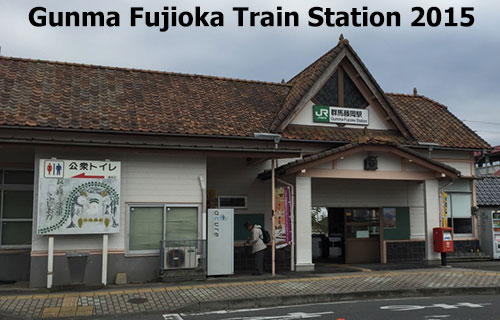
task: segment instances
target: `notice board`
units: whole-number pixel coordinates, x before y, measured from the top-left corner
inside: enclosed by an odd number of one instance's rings
[[[250,236],[250,231],[244,227],[244,222],[248,222],[252,224],[257,224],[263,226],[265,229],[264,222],[264,214],[234,214],[234,241],[246,241]]]
[[[396,207],[395,209],[396,213],[393,226],[389,228],[387,227],[384,228],[384,240],[410,240],[410,224],[409,207]]]
[[[86,234],[96,234],[115,233],[119,232],[120,216],[120,178],[121,166],[120,162],[112,161],[41,159],[39,165],[38,204],[37,234],[41,235]]]

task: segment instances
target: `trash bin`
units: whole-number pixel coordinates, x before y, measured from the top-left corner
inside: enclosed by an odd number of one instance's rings
[[[89,252],[71,252],[66,254],[67,259],[71,282],[72,284],[83,283],[85,274],[86,266],[88,262]]]

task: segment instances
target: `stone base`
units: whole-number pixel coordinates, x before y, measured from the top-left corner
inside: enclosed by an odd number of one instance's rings
[[[295,267],[295,271],[298,272],[310,272],[315,270],[315,266],[312,262],[311,264],[296,264]]]

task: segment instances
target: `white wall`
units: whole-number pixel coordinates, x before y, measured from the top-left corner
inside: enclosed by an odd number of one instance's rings
[[[364,170],[364,161],[369,155],[376,156],[378,161],[378,170],[383,171],[401,171],[401,158],[388,153],[374,152],[362,152],[346,157],[343,159],[338,159],[336,162],[336,169],[357,170]]]
[[[126,246],[126,226],[128,222],[126,217],[127,203],[177,203],[202,204],[202,194],[198,176],[202,176],[206,179],[206,159],[201,156],[195,157],[156,153],[102,153],[98,154],[94,152],[65,154],[61,152],[47,152],[43,151],[36,154],[37,159],[56,157],[60,159],[78,159],[82,160],[107,159],[114,161],[121,161],[122,173],[121,171],[120,232],[109,236],[109,250],[123,251]],[[55,236],[55,250],[100,250],[102,246],[102,237],[98,235],[81,235],[77,236]],[[34,221],[32,251],[47,250],[47,237],[36,235],[36,219],[37,213],[35,208]],[[38,197],[35,186],[35,203]]]
[[[424,194],[423,183],[411,181],[360,180],[334,179],[324,179],[312,178],[312,206],[335,207],[409,207],[410,213],[410,222],[411,238],[424,238]]]
[[[247,209],[235,209],[235,214],[265,214],[265,228],[270,229],[271,223],[271,184],[270,179],[263,181],[257,178],[257,175],[267,169],[271,168],[271,161],[250,164],[245,158],[209,158],[207,161],[207,189],[215,189],[217,196],[223,195],[230,196],[247,196]]]

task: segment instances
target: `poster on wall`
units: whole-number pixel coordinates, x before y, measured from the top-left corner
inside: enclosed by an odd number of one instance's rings
[[[120,162],[114,161],[72,160],[59,160],[41,159],[39,165],[38,204],[37,234],[42,235],[102,234],[119,232],[120,220],[120,178],[121,166]]]
[[[274,216],[275,222],[275,234],[276,248],[279,249],[285,247],[291,243],[291,234],[290,211],[290,193],[288,187],[281,187],[275,189],[275,212]]]

